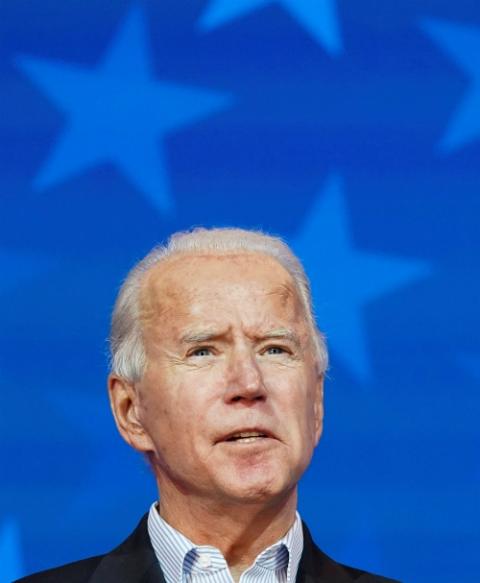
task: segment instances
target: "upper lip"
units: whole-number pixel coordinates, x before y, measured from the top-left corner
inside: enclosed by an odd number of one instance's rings
[[[216,443],[227,441],[231,439],[235,436],[241,434],[255,433],[269,438],[276,438],[276,436],[269,430],[263,427],[257,426],[252,427],[245,427],[237,428],[221,435],[215,442]]]

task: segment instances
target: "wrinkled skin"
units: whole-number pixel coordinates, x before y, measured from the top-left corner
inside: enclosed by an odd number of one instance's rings
[[[256,508],[285,508],[291,523],[296,503],[296,484],[307,466],[321,434],[323,413],[323,378],[317,371],[312,333],[291,277],[279,263],[267,256],[256,254],[175,256],[153,267],[146,275],[141,293],[142,321],[148,366],[141,381],[132,385],[113,375],[110,379],[110,393],[113,411],[122,435],[134,448],[150,455],[161,494],[161,506],[168,517],[190,513],[192,517],[198,508],[219,509],[239,507],[246,513],[249,505]],[[230,441],[228,437],[237,432],[261,433],[263,437]]]

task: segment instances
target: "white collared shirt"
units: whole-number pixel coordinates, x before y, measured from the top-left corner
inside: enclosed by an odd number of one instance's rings
[[[216,547],[196,545],[186,537],[163,520],[158,513],[155,502],[150,508],[148,519],[148,531],[151,542],[167,583],[233,583],[233,579],[224,556]],[[300,517],[297,512],[295,522],[283,538],[260,553],[250,567],[243,572],[240,578],[240,583],[294,583],[296,578],[301,555],[303,550],[303,531]]]

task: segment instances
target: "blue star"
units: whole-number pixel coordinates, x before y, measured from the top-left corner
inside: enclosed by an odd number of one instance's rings
[[[318,42],[333,56],[337,55],[341,52],[342,47],[336,13],[334,0],[278,0],[284,7],[314,38]],[[199,23],[202,30],[210,30],[231,20],[272,3],[275,0],[211,0]]]
[[[0,530],[0,581],[10,582],[24,576],[24,571],[22,565],[21,555],[20,534],[18,526],[12,518],[4,522]]]
[[[108,162],[116,164],[138,189],[146,195],[154,206],[164,213],[171,211],[172,203],[160,138],[226,107],[229,102],[227,97],[218,93],[170,83],[154,81],[142,15],[137,8],[130,13],[107,53],[96,69],[91,70],[74,65],[29,58],[19,58],[19,65],[49,96],[69,118],[66,127],[53,152],[36,179],[35,186],[41,190],[97,164]]]
[[[472,26],[451,24],[446,22],[429,20],[422,25],[424,29],[436,43],[440,45],[447,54],[461,67],[471,79],[469,91],[464,97],[448,127],[439,145],[441,151],[448,152],[460,147],[480,136],[480,28]]]
[[[293,242],[293,246],[304,263],[311,278],[312,291],[320,328],[325,332],[330,346],[345,362],[358,378],[366,382],[370,376],[370,366],[363,322],[363,310],[369,302],[427,273],[426,267],[420,263],[356,250],[350,238],[348,220],[339,178],[331,177],[323,193],[318,198],[300,233]]]

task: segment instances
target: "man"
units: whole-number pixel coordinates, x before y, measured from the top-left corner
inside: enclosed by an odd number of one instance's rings
[[[328,360],[325,345],[312,316],[309,284],[300,262],[281,240],[259,233],[237,229],[201,229],[174,235],[165,247],[156,248],[130,272],[119,294],[113,314],[111,338],[112,368],[108,383],[112,411],[120,433],[129,444],[148,458],[158,485],[159,498],[131,536],[113,552],[24,578],[23,582],[155,583],[211,582],[314,583],[381,582],[390,580],[336,563],[316,547],[297,513],[297,483],[308,465],[322,432],[323,406],[323,379]]]

